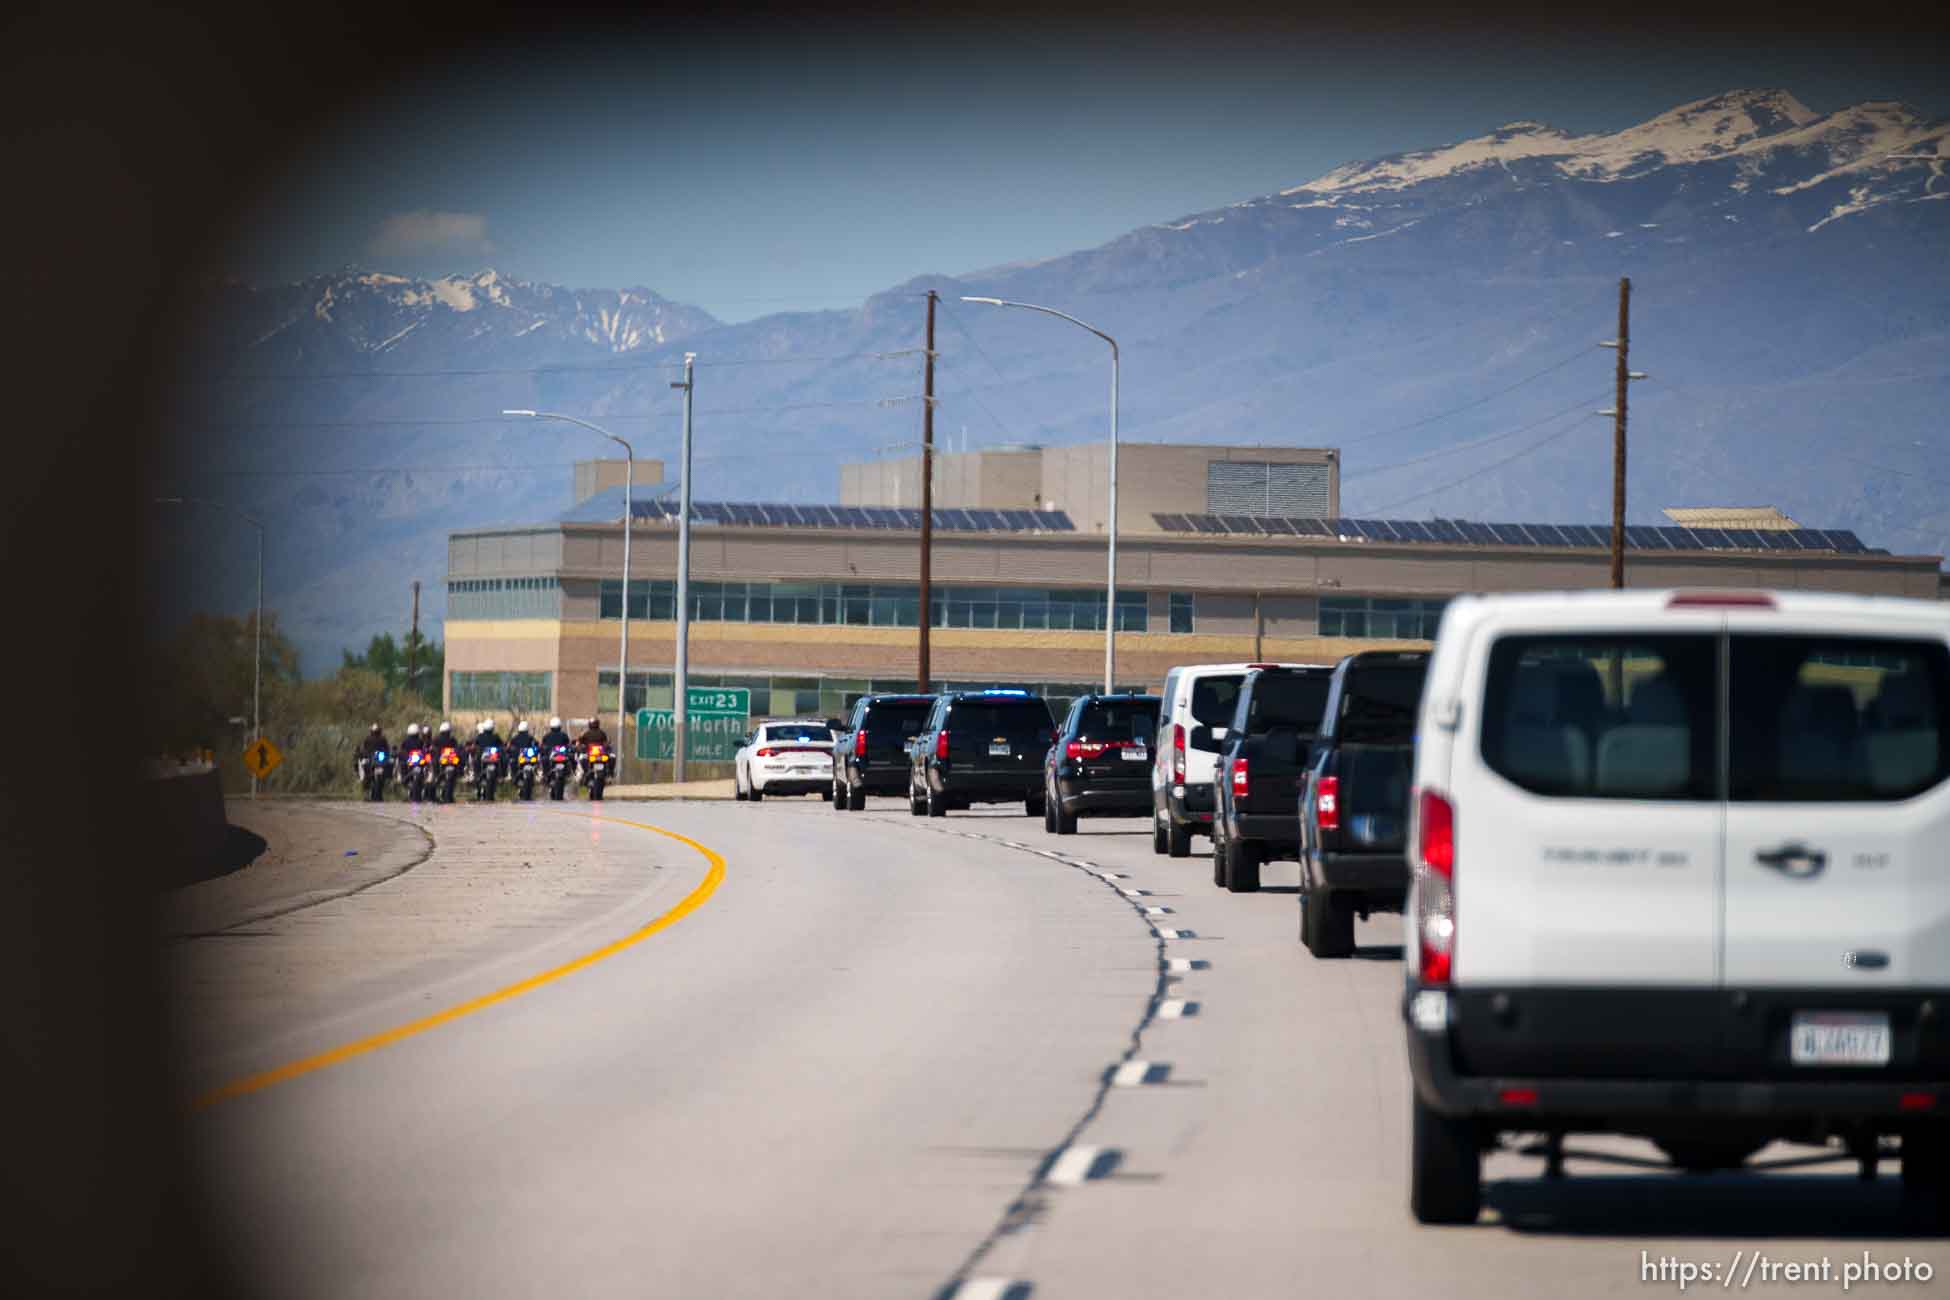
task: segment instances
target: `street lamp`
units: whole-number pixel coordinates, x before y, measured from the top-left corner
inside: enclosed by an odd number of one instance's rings
[[[502,416],[535,419],[559,420],[579,426],[608,438],[623,448],[626,456],[626,468],[623,563],[617,716],[617,732],[613,749],[616,761],[616,785],[623,785],[624,759],[624,722],[627,689],[630,558],[634,453],[630,443],[600,426],[570,415],[526,409],[503,409]]]
[[[1061,318],[1095,335],[1107,343],[1111,350],[1110,427],[1108,526],[1109,530],[1106,609],[1104,691],[1114,693],[1115,650],[1117,533],[1118,529],[1117,499],[1119,347],[1112,336],[1069,314],[1044,306],[990,297],[962,296],[961,301],[1035,311]]]
[[[253,708],[252,715],[253,740],[261,739],[261,649],[263,610],[263,583],[264,529],[261,521],[239,508],[222,503],[195,498],[170,497],[154,499],[156,504],[193,505],[224,511],[242,518],[257,530],[258,545],[257,566],[257,598],[254,631]],[[251,797],[255,800],[258,790],[258,777],[253,771],[251,781]]]

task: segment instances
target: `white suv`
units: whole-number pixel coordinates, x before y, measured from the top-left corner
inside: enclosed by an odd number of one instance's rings
[[[1733,1168],[1770,1140],[1845,1144],[1872,1176],[1881,1137],[1901,1137],[1904,1189],[1942,1213],[1950,1198],[1950,605],[1901,599],[1769,592],[1647,591],[1456,598],[1441,621],[1420,711],[1409,828],[1405,1015],[1414,1085],[1410,1207],[1421,1222],[1469,1222],[1480,1210],[1480,1153],[1507,1132],[1544,1133],[1550,1174],[1560,1173],[1564,1131],[1599,1131],[1646,1136],[1684,1169]]]

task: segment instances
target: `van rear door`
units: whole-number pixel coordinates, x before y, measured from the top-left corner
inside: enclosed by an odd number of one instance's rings
[[[1794,612],[1790,609],[1730,613],[1730,757],[1724,926],[1725,978],[1732,987],[1876,990],[1950,987],[1950,656],[1943,625],[1918,619],[1907,632],[1885,613]],[[1800,1046],[1832,1063],[1865,1065],[1888,1048],[1888,1035],[1844,1033],[1852,1010],[1881,1025],[1872,999],[1862,1007],[1835,1006],[1832,1029],[1799,1035]]]
[[[1717,667],[1721,614],[1675,610],[1651,624],[1634,615],[1613,633],[1573,625],[1582,612],[1571,611],[1558,631],[1549,613],[1524,626],[1486,622],[1474,635],[1493,637],[1486,654],[1473,652],[1464,699],[1480,702],[1473,726],[1465,708],[1447,793],[1454,810],[1456,926],[1454,979],[1458,985],[1592,986],[1634,989],[1660,985],[1710,986],[1717,978],[1719,875],[1724,827],[1718,792]]]

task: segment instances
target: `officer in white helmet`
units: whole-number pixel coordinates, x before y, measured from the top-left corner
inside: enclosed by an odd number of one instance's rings
[[[566,747],[571,745],[571,739],[563,728],[563,720],[559,717],[551,717],[548,730],[541,739],[540,745],[545,755],[558,746]]]

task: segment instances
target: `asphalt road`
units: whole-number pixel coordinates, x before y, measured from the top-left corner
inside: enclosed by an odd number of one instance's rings
[[[1850,1264],[1950,1266],[1950,1246],[1903,1217],[1892,1162],[1870,1187],[1843,1161],[1692,1178],[1653,1168],[1653,1148],[1622,1139],[1571,1139],[1566,1181],[1545,1183],[1532,1156],[1493,1157],[1485,1219],[1473,1228],[1418,1228],[1405,1209],[1407,1083],[1398,1013],[1400,925],[1390,916],[1361,925],[1356,959],[1319,963],[1298,947],[1292,864],[1273,864],[1260,894],[1230,896],[1210,886],[1210,860],[1154,857],[1143,822],[1084,821],[1082,835],[1054,838],[1017,809],[915,820],[894,800],[846,815],[811,800],[605,806],[442,808],[420,814],[435,850],[412,870],[343,898],[180,945],[206,1027],[181,1040],[209,1199],[262,1293],[295,1296],[1014,1297],[1601,1296],[1680,1290],[1666,1259],[1736,1270],[1731,1291],[1840,1294]],[[372,1037],[512,987],[517,992],[374,1047]],[[1762,1285],[1771,1268],[1826,1261],[1829,1280]],[[1877,1293],[1933,1294],[1946,1282],[1873,1283]],[[521,984],[622,940],[607,956],[531,986]],[[1770,1148],[1761,1165],[1807,1156],[1806,1149]]]

